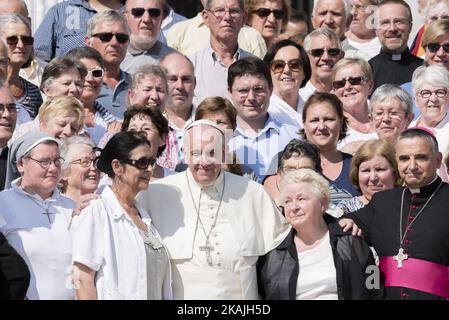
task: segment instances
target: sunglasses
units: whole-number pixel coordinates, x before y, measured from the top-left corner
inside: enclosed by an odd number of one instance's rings
[[[34,41],[34,38],[31,36],[10,36],[5,38],[8,45],[17,45],[19,38],[20,38],[23,44],[26,45],[33,45]]]
[[[146,170],[149,166],[154,167],[154,164],[155,166],[157,160],[155,158],[151,158],[143,157],[137,160],[131,159],[122,160],[122,162],[133,166],[141,170]]]
[[[442,46],[445,53],[449,53],[449,43],[444,43],[446,44],[441,45],[437,43],[429,43],[427,46],[428,50],[432,53],[436,53],[440,48]]]
[[[346,84],[346,82],[348,82],[352,85],[360,85],[364,80],[365,82],[366,78],[361,76],[359,77],[351,77],[333,82],[332,85],[334,89],[338,89],[343,88]]]
[[[162,13],[161,9],[157,8],[150,8],[146,9],[141,7],[136,7],[138,8],[132,8],[130,11],[130,12],[134,17],[138,18],[143,16],[146,10],[147,11],[148,11],[149,16],[153,18],[158,18],[161,14]]]
[[[280,73],[284,71],[285,65],[289,65],[288,66],[291,71],[297,72],[302,70],[302,63],[300,59],[293,59],[286,62],[282,60],[273,60],[271,64],[271,70],[275,73]]]
[[[256,10],[251,11],[261,18],[265,18],[269,16],[272,12],[274,15],[275,19],[282,19],[284,14],[285,13],[281,10],[273,10],[266,8],[260,8]]]
[[[339,48],[331,48],[327,49],[321,48],[315,48],[317,49],[312,49],[308,52],[313,56],[316,57],[320,57],[325,53],[323,52],[327,52],[329,56],[334,57],[340,55],[341,51]]]
[[[101,68],[93,68],[95,69],[88,70],[86,77],[87,76],[91,74],[93,76],[91,77],[98,78],[102,78],[104,74],[104,70]]]
[[[123,44],[128,42],[129,40],[129,36],[128,34],[120,33],[114,33],[108,32],[106,33],[101,33],[93,34],[92,37],[94,37],[99,38],[101,42],[106,43],[110,42],[115,35],[117,42]]]

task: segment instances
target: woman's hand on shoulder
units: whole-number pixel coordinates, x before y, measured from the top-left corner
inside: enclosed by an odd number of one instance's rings
[[[90,203],[92,200],[99,199],[100,197],[100,195],[94,193],[90,193],[88,194],[82,195],[79,200],[76,204],[76,207],[74,211],[74,215],[80,215],[81,211],[87,207]]]
[[[343,218],[338,221],[338,222],[341,227],[342,227],[344,232],[348,231],[352,229],[352,235],[355,236],[361,236],[362,234],[362,230],[356,225],[352,219],[347,218]]]

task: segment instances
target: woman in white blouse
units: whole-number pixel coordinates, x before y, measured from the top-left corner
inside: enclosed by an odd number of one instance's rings
[[[263,299],[304,300],[370,299],[381,296],[382,290],[368,289],[365,284],[366,278],[371,274],[365,273],[369,265],[374,265],[374,260],[368,245],[360,238],[354,237],[348,232],[343,232],[334,218],[325,214],[330,199],[328,182],[322,176],[311,169],[300,169],[288,173],[281,182],[281,202],[284,208],[286,219],[293,227],[290,233],[278,247],[259,259],[257,268],[258,276],[259,293]]]
[[[146,136],[139,132],[128,131],[117,133],[106,145],[97,161],[97,167],[108,175],[113,181],[111,186],[106,186],[101,195],[101,199],[93,200],[87,208],[77,218],[73,242],[73,258],[75,283],[77,290],[76,294],[78,299],[126,299],[155,300],[171,298],[171,281],[168,254],[148,214],[135,200],[137,193],[147,188],[156,161]]]
[[[58,143],[56,139],[42,132],[29,132],[15,141],[10,148],[11,160],[17,163],[16,170],[20,173],[21,177],[13,181],[11,188],[0,193],[0,215],[4,217],[6,224],[0,227],[0,231],[6,238],[11,246],[20,254],[27,264],[31,274],[30,284],[26,295],[27,299],[40,299],[49,300],[75,299],[75,293],[71,281],[71,254],[72,244],[69,228],[75,203],[58,192],[57,185],[61,171],[62,158],[60,157]]]

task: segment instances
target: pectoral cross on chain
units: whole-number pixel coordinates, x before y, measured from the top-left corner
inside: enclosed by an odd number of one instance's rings
[[[402,264],[403,260],[409,259],[407,254],[404,254],[404,250],[403,248],[399,248],[398,254],[393,257],[397,262],[397,268],[402,268]]]
[[[51,223],[50,214],[54,214],[48,210],[50,209],[48,207],[47,209],[46,207],[45,212],[42,213],[47,216],[49,223]]]
[[[200,251],[205,251],[206,253],[206,257],[208,265],[211,266],[213,265],[212,260],[211,251],[215,250],[214,249],[214,247],[208,243],[210,242],[208,241],[207,240],[206,245],[198,247]]]

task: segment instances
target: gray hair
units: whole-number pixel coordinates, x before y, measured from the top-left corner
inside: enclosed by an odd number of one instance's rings
[[[89,19],[86,30],[86,35],[87,37],[91,37],[94,33],[94,31],[98,23],[105,22],[111,23],[118,22],[122,24],[125,28],[128,35],[132,32],[131,31],[127,22],[126,18],[123,16],[118,12],[114,10],[106,10],[96,14]]]
[[[6,25],[11,24],[24,24],[28,29],[30,33],[30,35],[32,31],[30,21],[25,17],[21,15],[13,13],[8,13],[10,14],[4,14],[0,15],[0,34],[4,35],[3,34],[3,30]]]
[[[61,168],[63,172],[68,169],[70,162],[74,160],[73,156],[77,154],[73,152],[73,146],[76,145],[86,145],[91,146],[93,149],[95,146],[91,139],[86,136],[78,135],[74,135],[76,136],[73,136],[63,140],[60,144],[60,155],[64,160],[62,164]]]
[[[212,4],[214,0],[207,0],[206,4],[205,9],[210,9],[211,5]],[[244,0],[238,0],[238,3],[241,10],[244,10],[245,6],[244,5]],[[202,2],[203,4],[203,1]]]
[[[415,93],[421,90],[421,89],[425,84],[429,84],[436,87],[443,87],[449,90],[449,71],[445,67],[435,64],[427,67],[421,66],[416,69],[413,74],[412,81],[413,89]]]
[[[337,35],[332,30],[325,28],[319,28],[317,29],[316,29],[310,33],[305,37],[303,46],[307,52],[308,50],[309,52],[312,38],[323,36],[330,40],[335,42],[337,47],[340,49],[342,49],[341,43]]]
[[[413,102],[412,98],[409,93],[402,88],[398,85],[394,84],[384,84],[377,88],[372,95],[370,100],[369,107],[370,114],[372,111],[372,105],[377,102],[381,103],[386,100],[390,98],[391,99],[396,99],[400,102],[401,108],[405,112],[406,117],[413,112]]]
[[[156,65],[147,64],[143,64],[145,65],[140,66],[133,75],[132,78],[132,83],[130,89],[132,90],[136,88],[143,78],[147,75],[154,75],[161,78],[162,79],[166,89],[168,89],[166,74],[165,70],[161,67]]]
[[[332,70],[332,79],[334,82],[337,72],[349,66],[355,65],[359,66],[366,80],[373,80],[373,76],[372,69],[370,65],[366,59],[359,57],[352,57],[348,58],[344,58],[337,62],[334,66]]]
[[[346,19],[348,19],[351,13],[350,5],[348,0],[340,0],[343,2],[345,17],[346,15]],[[315,15],[317,7],[317,2],[318,4],[320,0],[315,0],[314,3],[312,13],[312,17]]]
[[[305,168],[292,171],[286,174],[283,178],[281,182],[280,189],[280,200],[283,205],[285,201],[285,190],[288,185],[302,182],[310,184],[312,186],[308,188],[316,197],[320,198],[324,198],[327,206],[329,205],[330,199],[330,195],[329,184],[327,180],[320,174],[311,169]]]

